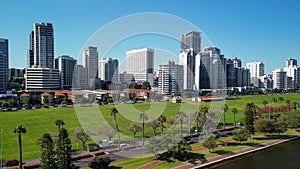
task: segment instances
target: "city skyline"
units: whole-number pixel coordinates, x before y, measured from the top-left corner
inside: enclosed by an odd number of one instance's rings
[[[58,7],[58,1],[53,1],[47,4],[47,8],[53,10],[44,10],[46,5],[41,2],[33,3],[19,2],[17,6],[14,2],[6,2],[3,6],[4,10],[0,12],[4,17],[0,18],[1,23],[5,23],[1,30],[1,37],[9,39],[10,44],[10,67],[25,68],[27,64],[26,62],[28,46],[29,46],[28,37],[32,29],[32,24],[38,22],[51,22],[54,26],[55,32],[55,58],[62,55],[69,55],[77,59],[79,59],[85,43],[93,33],[106,24],[123,16],[143,12],[159,12],[172,14],[187,20],[199,28],[213,43],[213,45],[221,49],[223,54],[228,58],[235,56],[243,60],[243,65],[248,62],[260,61],[265,63],[265,67],[266,73],[270,73],[277,68],[283,68],[286,58],[299,58],[297,47],[299,43],[299,34],[297,31],[299,16],[297,12],[300,7],[299,2],[292,0],[286,2],[278,1],[272,1],[272,3],[255,1],[245,3],[233,0],[228,2],[216,1],[187,1],[186,4],[194,3],[190,8],[189,12],[185,10],[178,10],[185,6],[181,1],[165,1],[158,5],[158,1],[153,1],[148,5],[134,1],[118,5],[121,2],[115,1],[104,4],[98,1],[91,1],[83,3],[90,7],[87,9],[81,8],[82,3],[73,0],[71,5],[67,1],[61,2]],[[152,48],[147,41],[133,47],[132,42],[125,48],[103,57],[112,57],[121,60],[126,56],[125,51],[142,46]],[[178,56],[179,53],[179,41],[177,45],[169,49]],[[111,15],[104,17],[100,17],[108,12],[112,7],[117,8]],[[136,10],[123,10],[130,6],[135,6]],[[200,10],[192,10],[204,4],[206,5]],[[222,11],[224,12],[208,12],[213,9]],[[97,46],[100,54],[101,54],[101,46]],[[273,61],[272,64],[268,64],[269,59]],[[11,13],[12,9],[19,12]],[[33,12],[35,8],[39,15]],[[10,22],[13,20],[18,20],[18,22]],[[6,11],[7,15],[3,15]]]

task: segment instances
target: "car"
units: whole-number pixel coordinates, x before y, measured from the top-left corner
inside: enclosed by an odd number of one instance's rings
[[[32,106],[30,105],[28,105],[24,108],[27,109],[32,109]]]
[[[242,122],[238,122],[239,127],[240,126],[244,126],[244,123]]]
[[[8,167],[12,166],[16,166],[19,165],[19,161],[15,159],[11,160],[7,160],[4,165],[4,166]]]
[[[67,105],[65,104],[61,104],[61,107],[67,107]]]

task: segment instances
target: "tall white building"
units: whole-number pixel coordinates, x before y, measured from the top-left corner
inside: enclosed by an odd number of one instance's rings
[[[286,77],[287,73],[282,69],[275,69],[273,72],[273,89],[277,88],[278,89],[286,89],[287,87],[287,75]]]
[[[118,67],[119,63],[117,59],[107,58],[101,58],[103,59],[99,60],[98,77],[102,80],[113,81],[111,82],[116,83],[118,80],[118,72],[119,68]]]
[[[286,67],[290,67],[297,66],[297,60],[292,58],[288,58],[286,61]]]
[[[182,65],[183,65],[184,72],[183,73],[184,82],[183,85],[183,90],[194,90],[195,88],[195,53],[192,48],[190,49],[186,49],[182,52],[179,55],[179,64]]]
[[[54,68],[54,33],[53,28],[51,23],[35,23],[34,26],[33,46],[34,52],[33,50],[34,55],[34,59],[33,63],[35,67],[46,68]]]
[[[255,78],[254,77],[258,78],[264,75],[264,63],[262,62],[250,62],[246,64],[246,68],[249,69],[251,78]]]
[[[88,46],[84,51],[82,55],[82,63],[83,67],[87,68],[88,80],[88,87],[91,89],[95,88],[95,85],[96,79],[98,76],[98,54],[97,47]]]
[[[193,31],[190,32],[186,34],[182,35],[181,36],[181,52],[185,51],[184,50],[192,48],[196,55],[199,51],[200,53],[201,47],[201,32]]]
[[[46,68],[29,68],[25,69],[25,77],[26,81],[25,82],[25,86],[26,90],[42,90],[40,91],[47,90],[55,90],[60,89],[60,78],[59,71],[58,69]]]
[[[285,67],[284,70],[285,71],[286,71],[287,78],[288,77],[292,78],[291,79],[291,84],[290,88],[294,88],[295,89],[300,88],[300,67],[290,65],[289,67]]]
[[[169,61],[168,64],[163,65],[159,65],[158,84],[158,91],[163,94],[168,95],[172,95],[181,94],[183,89],[183,65],[178,65],[173,61]]]
[[[142,48],[144,49],[139,49],[131,50],[126,52],[126,69],[127,73],[132,74],[134,74],[134,77],[136,81],[140,82],[147,81],[152,85],[153,83],[154,63],[154,49],[146,48]]]

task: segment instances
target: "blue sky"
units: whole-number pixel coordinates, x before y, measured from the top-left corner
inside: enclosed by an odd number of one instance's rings
[[[1,2],[0,19],[0,37],[8,38],[10,41],[10,67],[24,68],[27,64],[27,51],[29,43],[29,34],[32,29],[35,22],[52,22],[55,30],[55,53],[56,57],[64,54],[68,54],[76,58],[80,57],[80,52],[87,41],[97,30],[112,21],[121,17],[132,14],[143,12],[161,12],[175,15],[192,23],[205,33],[214,45],[220,48],[223,54],[227,57],[237,56],[242,59],[244,66],[246,62],[257,61],[265,62],[266,72],[269,73],[274,69],[284,67],[286,58],[295,58],[300,60],[300,29],[300,1],[296,0],[188,0],[143,0],[112,0],[108,1],[92,0],[79,0],[23,1],[11,0]],[[112,52],[110,55],[117,58],[123,58],[125,53]],[[147,46],[148,43],[137,44],[135,40],[136,47]],[[172,52],[177,53],[179,49],[179,43],[178,45]],[[100,54],[102,46],[98,46]],[[120,52],[128,50],[123,48]]]

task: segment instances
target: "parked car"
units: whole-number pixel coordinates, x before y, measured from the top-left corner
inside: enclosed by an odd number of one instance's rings
[[[27,109],[32,109],[32,106],[30,105],[28,105],[24,108]]]
[[[244,126],[244,123],[242,122],[238,122],[239,127],[240,126]]]
[[[7,160],[4,165],[4,166],[8,167],[12,166],[16,166],[19,165],[19,161],[15,159],[11,160]]]
[[[91,152],[96,151],[97,151],[101,148],[96,144],[88,144],[87,149],[87,151]]]

